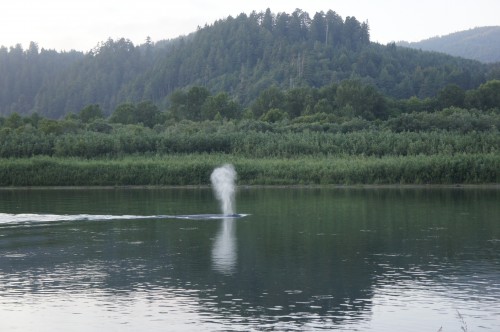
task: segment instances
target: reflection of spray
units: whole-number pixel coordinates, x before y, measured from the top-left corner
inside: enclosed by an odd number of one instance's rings
[[[234,204],[235,186],[236,172],[233,165],[227,164],[221,167],[217,168],[212,172],[211,177],[211,181],[217,198],[221,203],[222,213],[226,215],[234,214]]]
[[[226,275],[234,274],[237,261],[235,227],[236,225],[233,219],[225,218],[227,219],[222,220],[219,232],[216,237],[212,251],[212,261],[214,270]]]

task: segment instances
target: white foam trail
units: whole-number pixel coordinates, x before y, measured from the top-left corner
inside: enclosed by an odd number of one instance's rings
[[[0,225],[9,225],[24,224],[56,222],[73,221],[78,221],[123,220],[154,219],[178,219],[191,220],[234,219],[249,216],[246,214],[235,214],[230,216],[219,214],[206,214],[184,215],[102,215],[82,214],[68,215],[46,214],[32,214],[28,213],[22,214],[18,214],[0,213]]]
[[[236,172],[232,164],[227,164],[215,169],[210,176],[213,187],[215,193],[217,198],[221,204],[222,213],[225,215],[229,215],[234,214],[234,206],[235,186]]]
[[[67,215],[45,214],[16,214],[0,213],[0,224],[19,223],[44,222],[66,221],[105,220],[118,220],[135,219],[144,218],[144,216],[128,215],[91,215],[87,214]]]

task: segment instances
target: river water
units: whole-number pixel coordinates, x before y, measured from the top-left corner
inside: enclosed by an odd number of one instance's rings
[[[221,213],[211,189],[0,189],[0,331],[304,331],[327,330],[358,331],[451,331],[500,331],[500,189],[444,188],[239,188],[236,197],[236,212],[249,215],[238,219],[177,219],[173,216]]]

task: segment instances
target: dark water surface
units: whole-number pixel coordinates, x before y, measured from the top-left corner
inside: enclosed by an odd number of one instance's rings
[[[266,330],[419,331],[452,331],[500,331],[500,189],[442,189],[377,188],[360,189],[239,189],[236,197],[237,212],[251,215],[237,219],[188,220],[146,217],[164,215],[218,214],[220,209],[210,189],[0,190],[0,331],[245,331]]]

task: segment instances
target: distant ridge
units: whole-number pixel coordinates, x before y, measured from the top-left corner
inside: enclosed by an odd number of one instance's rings
[[[143,45],[135,45],[128,39],[109,39],[87,53],[76,52],[64,53],[42,49],[33,41],[25,51],[19,43],[16,47],[0,47],[0,116],[16,113],[22,115],[34,113],[57,120],[79,111],[90,105],[99,105],[107,116],[121,105],[149,101],[165,109],[174,100],[193,87],[202,87],[189,99],[204,100],[203,93],[225,93],[244,108],[250,107],[265,91],[291,91],[309,88],[327,88],[349,80],[372,86],[388,97],[396,99],[417,98],[433,98],[446,86],[455,85],[464,90],[475,89],[489,79],[496,77],[496,66],[442,53],[423,51],[397,46],[393,42],[386,45],[371,42],[368,23],[359,21],[350,15],[344,18],[332,10],[311,15],[299,9],[290,14],[284,13],[274,14],[268,9],[264,12],[237,15],[218,20],[184,37],[154,43],[148,40]],[[193,117],[201,117],[201,109],[192,107]],[[296,102],[294,108],[298,114],[303,106]]]
[[[396,44],[402,46],[429,51],[435,51],[444,53],[469,59],[477,60],[486,63],[500,62],[500,26],[488,26],[484,27],[479,27],[463,31],[453,33],[448,35],[435,37],[417,42],[408,43],[403,41]]]

